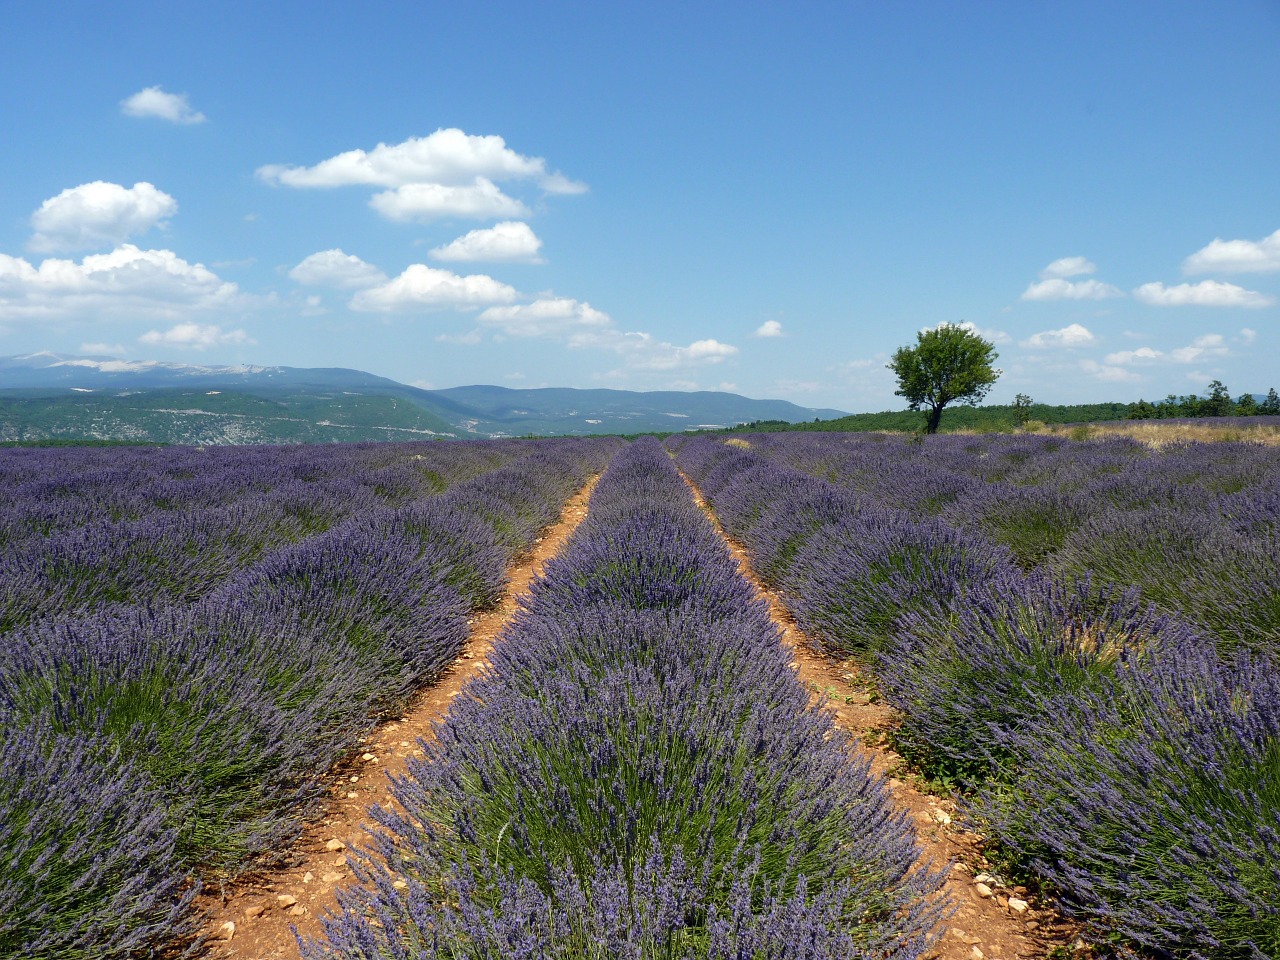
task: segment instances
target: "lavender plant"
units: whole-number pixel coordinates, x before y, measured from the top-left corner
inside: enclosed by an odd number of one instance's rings
[[[1127,952],[1157,956],[1235,960],[1280,956],[1280,678],[1272,665],[1243,655],[1225,663],[1207,647],[1186,645],[1142,670],[1125,670],[1122,682],[1060,698],[1038,721],[1007,732],[1007,744],[1021,759],[1012,784],[982,792],[979,809],[1003,843],[1052,882],[1066,908],[1089,921],[1099,936]]]

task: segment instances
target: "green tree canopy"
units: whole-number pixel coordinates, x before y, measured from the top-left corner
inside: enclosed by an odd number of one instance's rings
[[[997,356],[992,344],[975,333],[969,325],[957,325],[943,322],[936,327],[918,332],[916,346],[898,348],[888,366],[896,375],[900,386],[894,393],[905,398],[913,411],[928,407],[926,432],[932,434],[937,432],[943,408],[953,402],[975,404],[981,401],[1002,372],[992,366]]]

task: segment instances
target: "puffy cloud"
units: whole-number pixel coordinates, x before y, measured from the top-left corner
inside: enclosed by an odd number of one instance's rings
[[[139,342],[150,345],[171,346],[187,349],[202,350],[214,346],[233,344],[250,344],[255,342],[241,329],[225,331],[216,325],[204,325],[192,322],[183,322],[176,325],[165,331],[149,331],[138,338]]]
[[[447,217],[459,217],[484,220],[498,217],[527,216],[531,213],[522,202],[505,194],[491,181],[485,178],[478,178],[472,184],[459,186],[431,183],[411,184],[376,194],[370,201],[370,206],[388,219],[399,221],[426,221]]]
[[[480,324],[498,329],[505,334],[513,336],[548,336],[569,335],[583,331],[612,330],[613,322],[607,314],[593,308],[587,303],[568,298],[545,298],[526,304],[489,307],[476,318]]]
[[[138,182],[130,189],[114,183],[95,181],[64,190],[56,196],[44,201],[30,219],[35,233],[29,243],[30,248],[39,252],[49,252],[115,245],[132,236],[144,233],[177,213],[176,199],[147,182]]]
[[[647,333],[625,333],[617,340],[614,348],[623,355],[629,366],[655,370],[666,370],[695,365],[717,364],[739,352],[737,347],[711,339],[697,340],[687,346],[679,346],[655,339]]]
[[[1182,265],[1182,272],[1188,275],[1214,272],[1229,273],[1256,273],[1280,271],[1280,229],[1259,241],[1215,239],[1200,250],[1186,258]]]
[[[1137,382],[1143,379],[1140,375],[1121,366],[1102,364],[1092,360],[1081,360],[1080,369],[1086,374],[1098,380],[1105,382]]]
[[[173,94],[165,92],[158,86],[145,88],[122,101],[120,105],[123,113],[128,116],[144,118],[156,118],[180,124],[196,124],[206,121],[204,114],[193,110],[190,105],[186,94]]]
[[[943,321],[931,327],[925,327],[921,329],[921,333],[953,326],[981,337],[994,344],[1007,343],[1011,339],[1007,333],[1001,331],[984,329],[969,321],[954,323],[947,321]]]
[[[768,320],[761,324],[756,330],[754,336],[761,338],[775,338],[784,336],[782,326],[779,321],[773,320]]]
[[[1071,281],[1060,277],[1052,277],[1030,284],[1022,294],[1020,299],[1031,301],[1060,300],[1096,300],[1124,296],[1123,292],[1112,285],[1096,280]]]
[[[540,263],[539,252],[542,242],[527,224],[519,221],[503,221],[490,228],[474,230],[444,246],[433,249],[429,254],[433,259],[450,262],[515,262]]]
[[[1141,347],[1134,350],[1119,351],[1107,355],[1104,359],[1108,365],[1128,365],[1158,361],[1165,358],[1165,354],[1161,351],[1148,347]]]
[[[1240,329],[1238,340],[1246,345],[1251,344],[1255,341],[1257,334],[1255,330],[1246,327]]]
[[[1205,280],[1195,284],[1185,283],[1167,287],[1162,282],[1154,282],[1141,285],[1133,291],[1134,297],[1144,303],[1157,306],[1207,306],[1257,308],[1271,306],[1276,302],[1274,298],[1258,292],[1247,290],[1234,284],[1211,280]]]
[[[294,187],[331,187],[349,185],[365,185],[395,188],[416,184],[467,185],[480,180],[534,180],[548,192],[562,194],[583,192],[587,187],[548,170],[544,158],[524,156],[508,148],[501,136],[472,136],[456,128],[439,129],[427,137],[411,138],[393,146],[381,142],[371,151],[357,149],[344,152],[311,167],[268,165],[258,168],[257,175],[266,182]]]
[[[1207,334],[1196,338],[1191,345],[1171,351],[1169,355],[1172,360],[1179,363],[1196,363],[1202,360],[1223,357],[1227,356],[1230,352],[1224,337],[1219,334]]]
[[[1061,278],[1067,278],[1084,274],[1091,274],[1096,272],[1096,265],[1082,256],[1073,256],[1058,259],[1052,262],[1038,274],[1042,280]]]
[[[1086,346],[1094,343],[1096,338],[1088,329],[1076,322],[1060,329],[1038,332],[1022,342],[1023,346],[1037,349],[1046,348],[1072,348]]]
[[[290,278],[303,285],[326,286],[341,289],[358,289],[384,283],[388,280],[383,271],[353,255],[347,254],[340,249],[336,248],[311,254],[289,271]]]
[[[384,283],[357,292],[350,302],[351,309],[366,312],[403,312],[427,309],[466,309],[511,302],[518,297],[515,289],[484,274],[460,276],[449,271],[430,267],[423,264],[411,264],[402,274]]]
[[[80,261],[49,258],[36,267],[24,259],[0,254],[0,320],[30,318],[162,317],[178,319],[193,310],[228,309],[242,297],[236,284],[222,280],[203,265],[189,263],[167,250],[142,250],[131,244],[124,244],[109,253],[86,256]]]

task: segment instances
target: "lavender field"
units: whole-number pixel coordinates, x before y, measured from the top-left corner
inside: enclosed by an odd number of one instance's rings
[[[1003,866],[1083,923],[1098,956],[1280,958],[1280,448],[1238,443],[1144,445],[1127,439],[943,436],[921,441],[882,435],[791,433],[624,441],[613,439],[214,449],[123,448],[1,451],[0,577],[0,957],[125,958],[181,949],[198,928],[197,891],[271,864],[316,810],[328,770],[459,656],[472,612],[494,604],[510,568],[590,477],[601,473],[585,520],[524,597],[489,658],[371,820],[375,829],[321,934],[297,944],[307,958],[916,958],[934,951],[948,909],[941,871],[922,864],[916,831],[856,742],[810,701],[771,617],[691,491],[687,478],[827,657],[856,661],[898,713],[892,744],[926,778],[955,793]]]

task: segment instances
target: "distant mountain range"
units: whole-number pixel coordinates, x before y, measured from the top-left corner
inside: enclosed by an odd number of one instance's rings
[[[61,439],[204,444],[251,443],[297,443],[405,439],[658,432],[724,427],[759,420],[807,421],[843,416],[843,411],[802,407],[782,400],[758,400],[723,392],[649,392],[565,388],[519,389],[479,385],[427,391],[358,370],[245,365],[211,366],[40,353],[0,358],[0,441]]]

